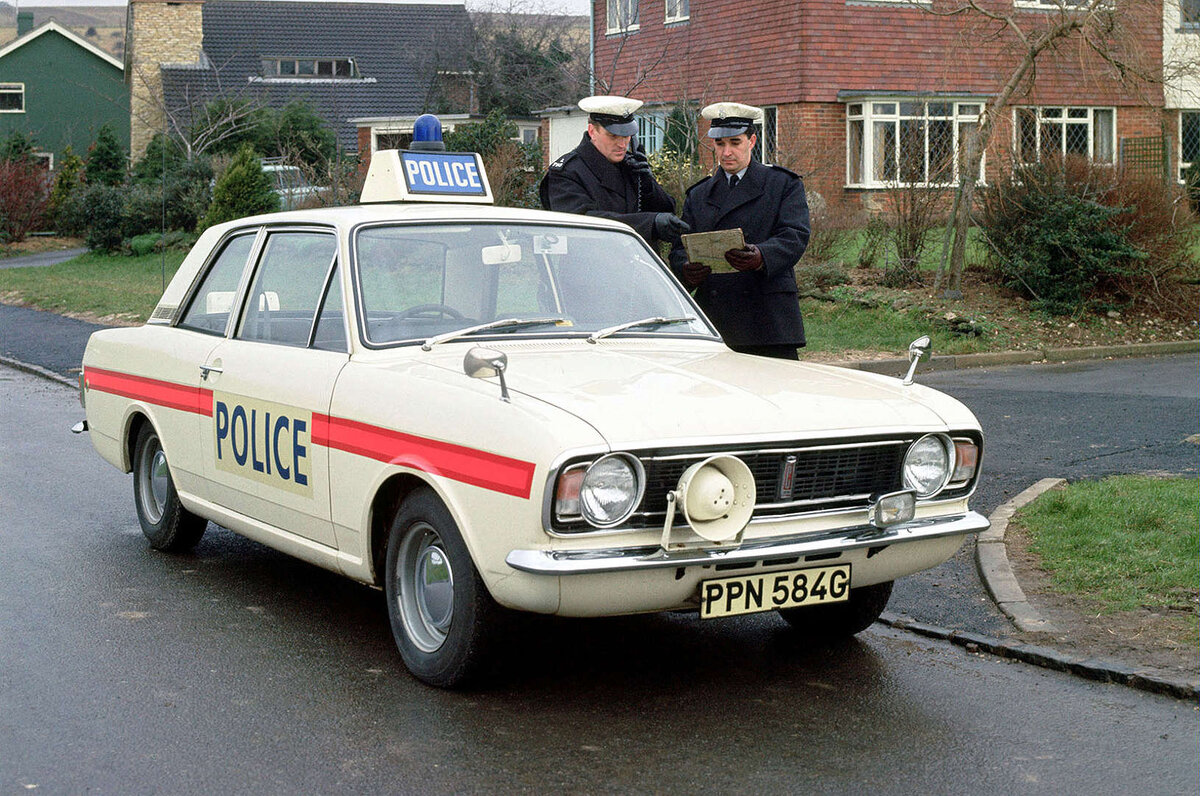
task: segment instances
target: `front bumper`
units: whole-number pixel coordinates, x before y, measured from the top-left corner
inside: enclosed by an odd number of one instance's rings
[[[959,515],[920,519],[883,529],[868,525],[838,529],[823,533],[752,541],[735,548],[704,548],[668,552],[657,546],[576,551],[512,550],[505,559],[509,566],[520,571],[539,575],[558,576],[588,575],[683,567],[737,564],[774,563],[778,560],[835,554],[865,548],[883,548],[895,545],[978,533],[990,527],[988,520],[974,511]]]

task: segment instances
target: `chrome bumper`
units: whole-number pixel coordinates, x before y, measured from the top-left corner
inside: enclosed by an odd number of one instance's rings
[[[735,548],[708,548],[666,552],[659,546],[572,551],[514,550],[506,557],[507,564],[517,570],[540,575],[563,576],[608,573],[679,567],[703,566],[723,564],[753,564],[761,561],[836,553],[862,548],[879,547],[951,536],[963,536],[983,531],[989,527],[988,519],[974,511],[962,515],[923,519],[883,529],[867,526],[840,529],[820,534],[752,541]]]

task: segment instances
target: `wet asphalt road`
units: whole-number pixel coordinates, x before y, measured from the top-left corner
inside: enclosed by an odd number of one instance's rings
[[[407,677],[392,644],[380,594],[212,527],[193,555],[166,556],[148,550],[133,513],[130,479],[98,460],[86,437],[65,433],[81,412],[71,390],[0,368],[0,701],[0,793],[45,793],[541,792],[1106,793],[1194,793],[1200,773],[1196,705],[1009,662],[881,627],[832,649],[808,649],[773,615],[702,624],[688,616],[657,616],[587,622],[530,621],[522,626],[494,686],[468,695],[434,691]],[[1064,462],[1092,475],[1154,461],[1153,468],[1195,472],[1196,451],[1177,439],[1177,424],[1195,431],[1195,357],[1145,361],[1134,378],[1068,369],[961,372],[926,379],[974,405],[990,434],[988,456],[989,481],[976,500],[986,510]],[[963,612],[951,563],[891,609]],[[1083,408],[1090,390],[1112,411]],[[1059,419],[1034,424],[1024,406]],[[1071,394],[1046,384],[1081,381]],[[1169,382],[1190,383],[1190,401]],[[1132,420],[1138,428],[1120,432],[1117,420]]]

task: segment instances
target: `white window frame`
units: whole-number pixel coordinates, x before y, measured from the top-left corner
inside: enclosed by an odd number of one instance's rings
[[[687,21],[690,17],[690,0],[664,0],[664,7],[665,11],[664,24],[669,24]]]
[[[0,109],[0,113],[17,114],[22,114],[26,112],[25,93],[25,85],[23,82],[19,83],[14,82],[12,83],[0,83],[0,94],[8,94],[20,96],[20,108]]]
[[[1115,165],[1117,160],[1116,111],[1114,107],[1096,106],[1018,106],[1013,109],[1012,121],[1014,162],[1024,165],[1040,162],[1042,150],[1042,131],[1044,125],[1056,125],[1062,128],[1060,134],[1061,146],[1058,152],[1066,154],[1066,135],[1068,125],[1087,125],[1088,150],[1086,155],[1089,161],[1098,165]],[[1023,156],[1021,122],[1022,115],[1031,113],[1036,117],[1034,147],[1036,160],[1025,160]],[[1109,129],[1108,145],[1109,151],[1107,159],[1097,159],[1097,124],[1102,123],[1096,117],[1107,113]]]
[[[42,151],[34,151],[31,154],[36,163],[51,172],[54,170],[54,153]]]
[[[606,0],[606,34],[615,34],[635,32],[640,29],[639,18],[639,0]]]
[[[1014,7],[1031,9],[1055,11],[1065,11],[1076,10],[1081,6],[1085,6],[1089,4],[1090,0],[1014,0]]]
[[[658,152],[662,147],[665,141],[665,134],[667,122],[667,115],[665,111],[650,111],[637,115],[638,132],[637,136],[639,144],[647,155]]]
[[[931,183],[926,179],[916,182],[906,182],[900,179],[900,124],[902,120],[919,120],[924,122],[924,157],[923,174],[927,179],[931,167],[929,154],[929,121],[950,121],[952,128],[952,148],[955,153],[961,152],[964,145],[962,130],[971,125],[978,125],[985,101],[980,98],[955,98],[924,95],[909,97],[881,96],[846,99],[846,188],[884,189],[897,186],[916,187],[948,187],[958,184],[960,157],[956,154],[951,161],[949,181]],[[876,174],[876,130],[885,125],[892,128],[892,165],[896,176],[892,178]],[[949,104],[951,115],[929,115],[929,104]],[[986,154],[981,160],[976,184],[984,184]],[[859,142],[858,163],[852,145],[855,127],[859,128]],[[921,114],[903,111],[902,105],[923,105]]]
[[[764,116],[758,131],[758,138],[755,148],[755,155],[759,161],[765,164],[769,164],[775,161],[778,154],[778,106],[763,106]],[[766,149],[768,134],[773,145],[773,152],[768,153]]]
[[[1183,119],[1184,115],[1192,115],[1197,117],[1198,137],[1200,137],[1200,109],[1180,109],[1177,121],[1178,140],[1177,146],[1178,180],[1180,184],[1184,184],[1184,174],[1187,168],[1191,166],[1194,161],[1185,161],[1183,149]],[[1200,150],[1200,142],[1198,142],[1198,150]]]

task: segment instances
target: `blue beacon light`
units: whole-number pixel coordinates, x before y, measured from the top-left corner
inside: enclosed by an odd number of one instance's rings
[[[440,120],[434,114],[422,114],[414,122],[412,143],[409,147],[410,151],[445,151],[445,146],[442,136],[442,128]]]

